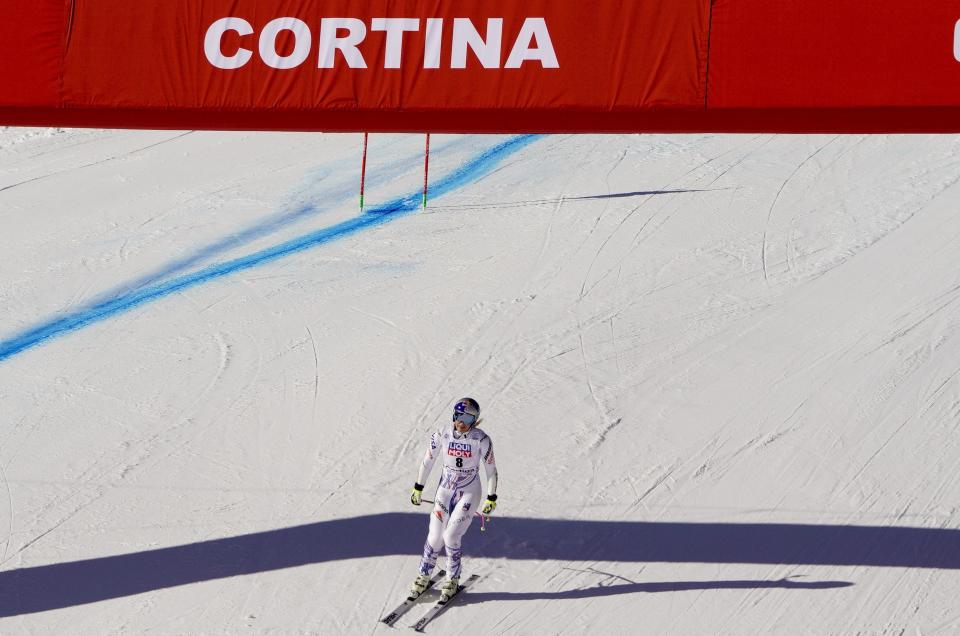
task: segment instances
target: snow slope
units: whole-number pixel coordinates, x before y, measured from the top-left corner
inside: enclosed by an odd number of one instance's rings
[[[356,212],[360,135],[5,129],[0,132],[0,548],[0,631],[4,634],[388,634],[376,620],[397,603],[415,572],[430,510],[407,502],[426,438],[463,394],[479,399],[500,468],[500,505],[484,534],[475,524],[465,540],[466,571],[485,574],[473,592],[427,630],[434,633],[559,634],[960,634],[960,435],[960,185],[960,139],[953,136],[434,136],[430,207],[418,212],[423,137],[380,135],[371,137],[366,215]]]

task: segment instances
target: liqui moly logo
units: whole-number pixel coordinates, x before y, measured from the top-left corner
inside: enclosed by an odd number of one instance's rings
[[[347,17],[325,17],[312,24],[295,17],[281,17],[268,22],[257,34],[249,21],[240,17],[224,17],[213,22],[205,32],[204,47],[206,58],[214,68],[229,70],[243,68],[256,55],[267,66],[277,69],[293,69],[309,63],[322,70],[345,66],[352,69],[367,69],[369,62],[387,69],[399,69],[403,65],[421,65],[425,69],[466,69],[468,53],[473,55],[484,69],[517,69],[526,64],[538,64],[546,70],[560,67],[545,18],[528,16],[517,33],[504,33],[503,18],[493,17],[486,19],[484,36],[471,18],[373,18],[368,21]],[[368,60],[361,47],[369,32],[384,32],[386,37],[383,59]],[[404,50],[414,37],[423,40],[423,60],[405,59]],[[239,35],[240,45],[225,46],[224,36],[232,32]],[[293,48],[277,46],[279,42],[287,42],[292,35]],[[449,56],[444,59],[443,50],[449,51]]]
[[[457,442],[450,442],[448,446],[448,455],[456,457],[468,458],[472,457],[472,449],[469,444]]]

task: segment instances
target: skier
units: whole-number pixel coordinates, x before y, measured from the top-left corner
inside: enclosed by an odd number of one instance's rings
[[[416,597],[423,593],[428,586],[441,549],[445,547],[448,560],[448,577],[441,587],[441,600],[446,602],[457,592],[461,571],[461,540],[471,524],[481,497],[479,467],[482,462],[487,479],[487,497],[482,509],[483,514],[490,515],[496,507],[498,479],[491,438],[477,427],[480,410],[478,402],[472,398],[464,397],[455,404],[451,423],[443,426],[432,434],[429,447],[422,461],[411,496],[413,505],[420,505],[425,482],[438,456],[443,458],[442,474],[434,499],[434,509],[430,517],[429,531],[424,547],[418,575],[411,586],[411,596]]]

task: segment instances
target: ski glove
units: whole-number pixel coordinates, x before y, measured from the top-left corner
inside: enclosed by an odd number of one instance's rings
[[[412,490],[410,500],[413,505],[421,505],[422,493],[424,486],[416,482]]]
[[[482,509],[482,513],[486,515],[490,514],[495,510],[497,503],[497,494],[492,494],[487,497],[485,504]]]

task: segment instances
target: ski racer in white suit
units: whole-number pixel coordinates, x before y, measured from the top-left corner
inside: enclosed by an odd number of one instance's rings
[[[491,438],[476,426],[479,420],[480,405],[472,398],[463,398],[456,403],[451,422],[433,433],[419,470],[418,477],[411,495],[413,505],[420,505],[424,484],[436,460],[442,458],[442,474],[434,499],[434,508],[430,517],[429,531],[424,547],[418,576],[411,586],[412,597],[420,596],[427,587],[441,549],[445,548],[448,561],[448,578],[441,587],[441,598],[446,601],[457,592],[461,570],[461,540],[468,529],[480,504],[481,497],[480,468],[482,463],[487,479],[487,497],[482,508],[482,514],[491,514],[496,507],[498,478]]]

